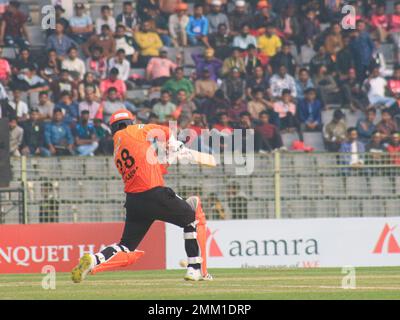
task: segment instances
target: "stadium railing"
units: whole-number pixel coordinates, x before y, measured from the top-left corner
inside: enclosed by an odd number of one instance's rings
[[[254,154],[254,170],[246,175],[237,175],[237,166],[223,163],[214,169],[192,165],[174,165],[169,168],[170,174],[166,176],[166,183],[182,196],[200,195],[207,215],[209,219],[262,219],[285,218],[400,216],[400,155],[386,154],[362,154],[306,153],[277,152],[270,154]],[[1,218],[2,223],[77,222],[121,221],[124,217],[124,201],[123,184],[115,167],[112,157],[23,158],[12,158],[13,180],[9,188],[20,189],[21,193],[1,193],[0,212],[4,211],[4,201],[22,202],[20,207],[10,208]],[[363,165],[348,165],[352,161],[362,161]]]

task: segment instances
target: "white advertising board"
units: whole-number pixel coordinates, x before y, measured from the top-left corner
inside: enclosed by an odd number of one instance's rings
[[[341,267],[346,265],[357,266],[400,266],[400,217],[398,218],[351,218],[268,220],[247,220],[209,221],[207,225],[207,238],[208,266],[212,268],[233,268],[294,267]],[[167,268],[172,269],[179,268],[179,262],[186,257],[184,249],[183,232],[180,228],[167,224],[166,233],[166,246]]]

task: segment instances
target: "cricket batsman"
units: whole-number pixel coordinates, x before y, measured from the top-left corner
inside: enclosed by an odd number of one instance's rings
[[[193,196],[185,200],[178,196],[171,188],[165,187],[163,176],[166,172],[165,167],[158,161],[156,152],[150,141],[155,138],[164,138],[170,150],[177,154],[185,146],[175,138],[168,127],[151,124],[134,124],[135,118],[128,110],[119,110],[110,117],[110,125],[114,141],[114,162],[125,184],[126,202],[126,220],[121,240],[118,244],[108,246],[98,253],[94,254],[85,254],[80,258],[79,263],[72,271],[72,282],[80,283],[89,273],[112,270],[134,263],[144,253],[136,249],[155,220],[159,220],[176,225],[183,228],[185,248],[187,256],[187,271],[184,279],[189,281],[212,280],[211,275],[207,273],[206,254],[206,220],[199,197]]]

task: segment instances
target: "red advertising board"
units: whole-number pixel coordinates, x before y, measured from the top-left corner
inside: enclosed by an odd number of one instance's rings
[[[0,273],[41,273],[43,266],[50,265],[54,267],[57,272],[69,272],[76,264],[80,256],[86,252],[96,253],[105,246],[116,243],[120,240],[123,229],[123,223],[89,223],[67,224],[58,224],[7,225],[0,225]],[[166,261],[165,224],[157,221],[151,228],[145,238],[141,243],[138,249],[145,251],[145,255],[134,265],[128,268],[132,270],[150,270],[165,269]]]

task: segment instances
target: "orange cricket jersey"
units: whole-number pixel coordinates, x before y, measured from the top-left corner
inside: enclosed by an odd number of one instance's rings
[[[114,136],[114,161],[117,168],[123,179],[125,186],[124,192],[129,193],[137,193],[146,191],[159,186],[164,186],[164,181],[163,174],[165,174],[165,168],[159,162],[154,148],[149,140],[151,140],[157,137],[161,141],[165,139],[168,140],[170,136],[170,131],[168,127],[152,124],[145,125],[139,124],[130,126],[117,132]]]

